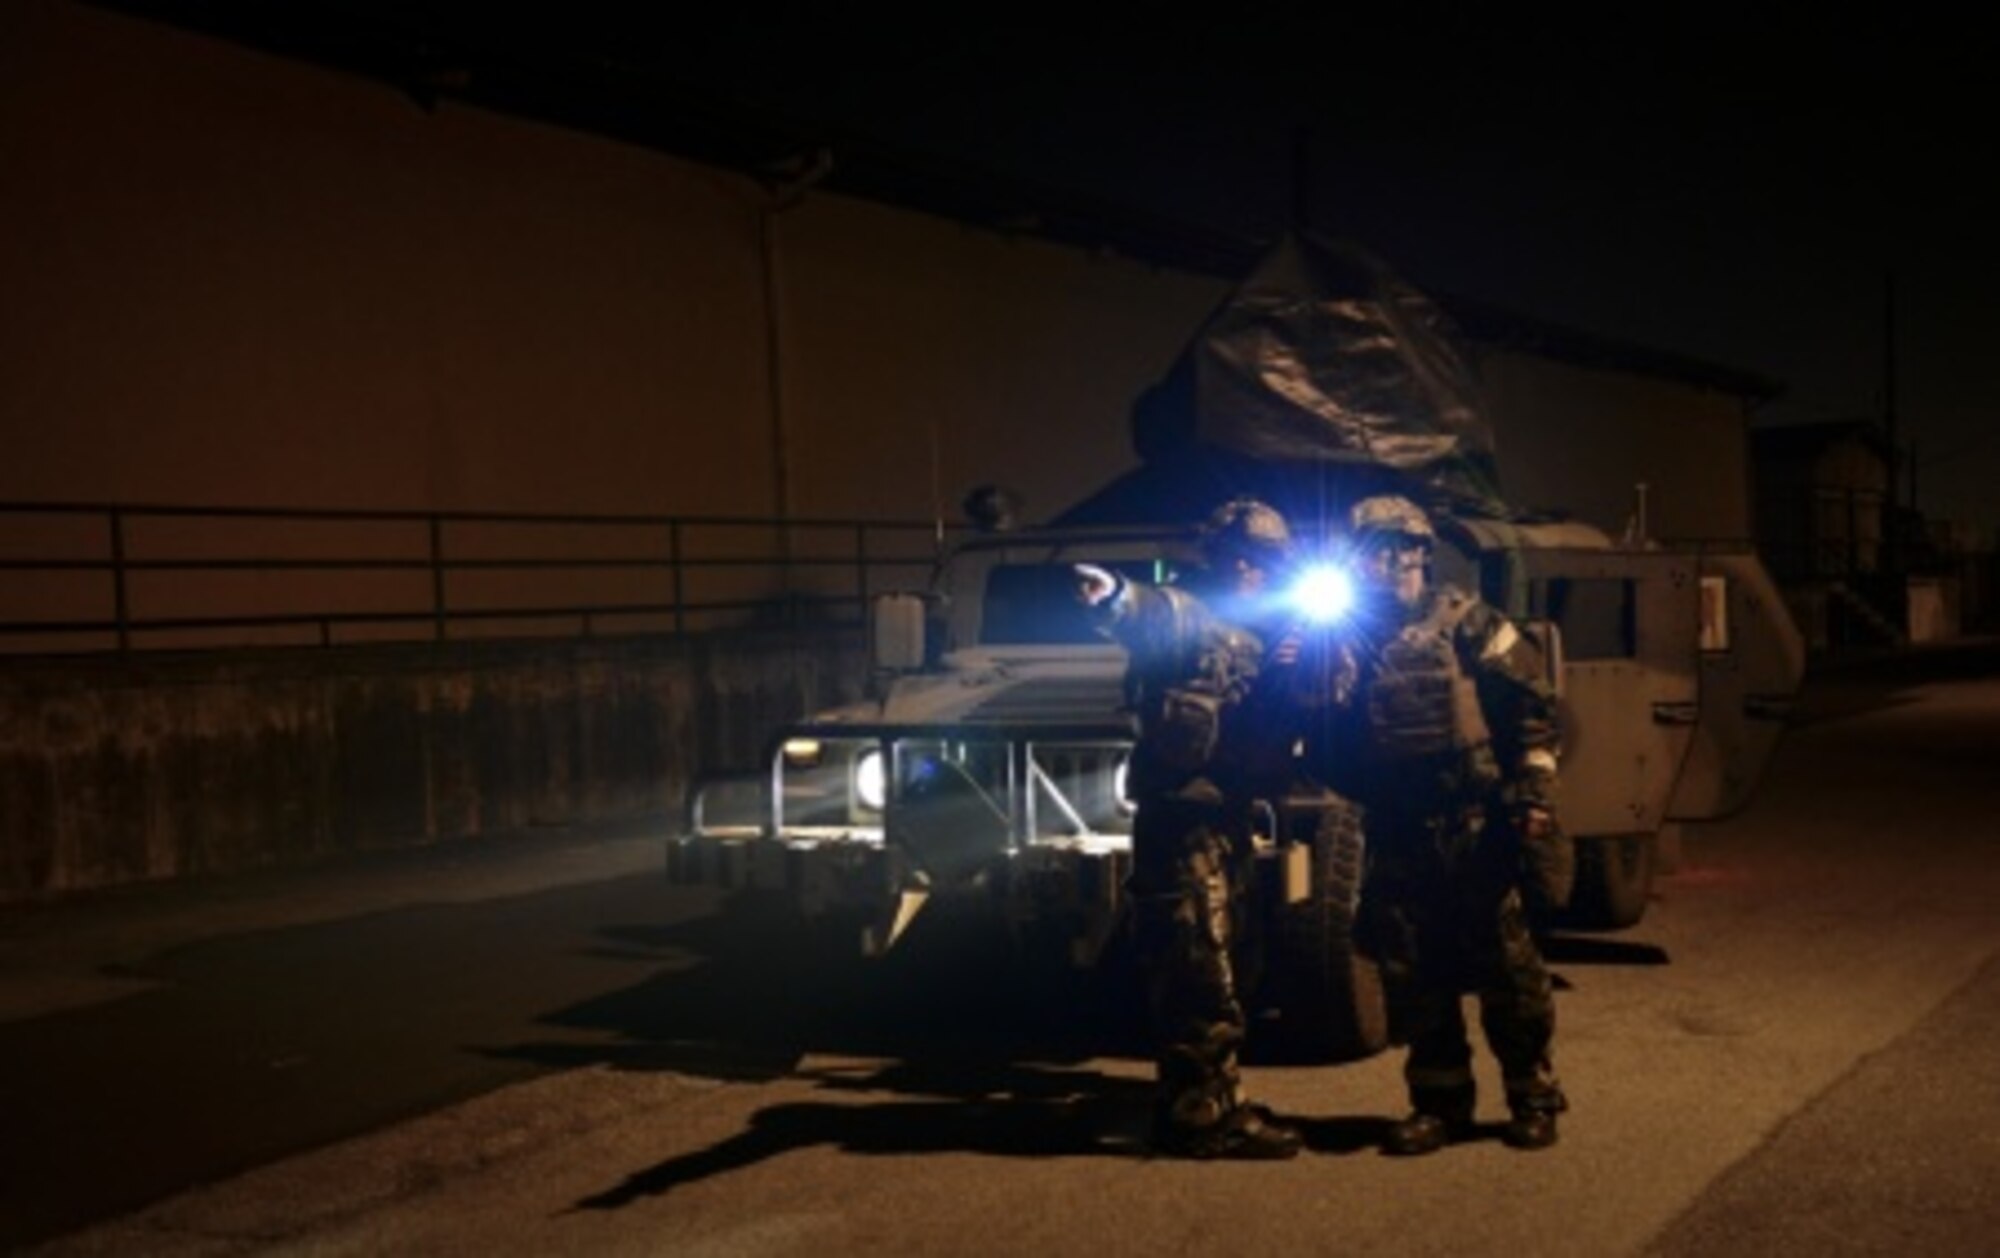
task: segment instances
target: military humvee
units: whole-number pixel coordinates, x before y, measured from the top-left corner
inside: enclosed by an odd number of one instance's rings
[[[1135,403],[1131,427],[1140,465],[1066,511],[1060,528],[974,537],[942,563],[929,592],[883,598],[873,616],[873,653],[882,683],[877,700],[810,717],[772,739],[756,807],[726,818],[719,791],[696,793],[692,834],[671,849],[676,878],[779,893],[807,910],[850,917],[865,951],[887,950],[928,902],[976,895],[999,905],[1020,935],[1057,939],[1077,962],[1094,962],[1119,925],[1132,826],[1122,778],[1135,731],[1122,699],[1123,652],[1094,634],[1072,595],[1072,564],[1088,562],[1159,581],[1196,559],[1192,531],[1132,521],[1201,519],[1228,496],[1252,491],[1281,509],[1302,539],[1325,538],[1345,505],[1370,492],[1401,492],[1429,506],[1441,537],[1437,577],[1480,592],[1539,637],[1564,720],[1560,816],[1577,844],[1579,878],[1569,926],[1627,928],[1644,916],[1660,849],[1681,825],[1738,807],[1761,774],[1804,668],[1802,643],[1754,552],[1614,541],[1595,526],[1526,518],[1499,494],[1498,462],[1475,377],[1436,305],[1358,246],[1288,235],[1212,314],[1167,374]],[[1366,835],[1344,802],[1306,784],[1290,799],[1265,801],[1246,921],[1257,999],[1336,1056],[1373,1052],[1384,1039],[1378,984],[1350,938]]]
[[[1123,784],[1135,730],[1123,699],[1124,651],[1096,634],[1072,595],[1072,565],[1087,561],[1145,580],[1167,580],[1197,559],[1191,530],[1137,526],[1053,529],[973,537],[941,562],[929,591],[878,598],[871,629],[878,698],[805,718],[772,738],[754,809],[721,815],[722,784],[694,793],[689,834],[672,842],[668,867],[675,880],[780,894],[804,912],[852,922],[862,952],[886,952],[928,903],[959,897],[995,904],[1018,934],[1056,941],[1076,965],[1094,964],[1122,923],[1133,811]],[[1569,926],[1627,928],[1644,915],[1663,832],[1739,805],[1759,776],[1802,672],[1803,648],[1755,554],[1617,545],[1591,526],[1443,519],[1438,577],[1480,591],[1540,635],[1565,722],[1561,816],[1578,845],[1579,883]],[[1260,1004],[1273,1007],[1322,1054],[1338,1058],[1378,1051],[1387,1039],[1377,979],[1351,939],[1366,833],[1343,802],[1302,782],[1296,795],[1261,807],[1248,933],[1259,950]]]

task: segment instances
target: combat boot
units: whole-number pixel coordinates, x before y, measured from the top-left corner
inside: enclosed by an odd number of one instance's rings
[[[1298,1130],[1273,1118],[1260,1108],[1241,1104],[1216,1123],[1192,1128],[1156,1119],[1153,1146],[1167,1156],[1204,1160],[1284,1160],[1297,1156],[1304,1142]]]
[[[1393,1125],[1384,1139],[1383,1152],[1393,1156],[1418,1156],[1433,1153],[1452,1143],[1466,1139],[1472,1129],[1472,1122],[1451,1119],[1438,1115],[1417,1111]]]
[[[1558,1138],[1557,1116],[1567,1109],[1566,1095],[1550,1079],[1511,1092],[1509,1099],[1511,1116],[1502,1131],[1502,1139],[1509,1147],[1529,1151],[1547,1148],[1556,1143]]]
[[[1467,1139],[1472,1132],[1476,1095],[1470,1090],[1440,1090],[1422,1089],[1413,1096],[1414,1112],[1391,1127],[1384,1140],[1382,1152],[1394,1156],[1418,1156],[1433,1153],[1452,1143]]]

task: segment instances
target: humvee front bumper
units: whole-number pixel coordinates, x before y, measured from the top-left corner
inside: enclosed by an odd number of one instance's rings
[[[988,897],[1014,925],[1067,933],[1075,961],[1092,962],[1116,926],[1130,869],[1131,805],[1123,790],[1132,741],[1125,727],[866,728],[801,726],[775,742],[753,814],[714,808],[713,789],[697,791],[690,808],[690,833],[668,844],[668,874],[674,882],[788,897],[806,916],[838,914],[861,921],[859,947],[871,955],[888,950],[925,905],[940,897]]]

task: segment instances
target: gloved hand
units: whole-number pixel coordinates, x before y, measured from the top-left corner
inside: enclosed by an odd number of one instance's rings
[[[1514,806],[1513,826],[1525,843],[1544,840],[1558,830],[1553,811],[1545,804],[1530,802]]]
[[[1117,593],[1121,583],[1117,575],[1100,566],[1084,563],[1072,564],[1073,586],[1078,601],[1089,607],[1099,606]]]
[[[1523,895],[1532,909],[1547,911],[1563,909],[1569,903],[1575,884],[1575,859],[1573,843],[1563,831],[1553,810],[1545,801],[1522,800],[1510,808],[1510,824],[1519,842]]]

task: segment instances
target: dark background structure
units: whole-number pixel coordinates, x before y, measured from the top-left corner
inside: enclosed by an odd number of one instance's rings
[[[1259,244],[1300,219],[1369,244],[1423,286],[1777,378],[1788,386],[1762,423],[1872,417],[1896,429],[1899,494],[1940,515],[1993,525],[1983,488],[2000,452],[1993,421],[1996,251],[1976,38],[1918,8],[1837,17],[1702,6],[1593,15],[1334,5],[1127,14],[1052,8],[910,14],[801,5],[692,11],[588,5],[286,4],[140,0],[111,6],[400,84],[419,102],[448,98],[544,119],[783,179],[830,157],[825,186],[1225,275],[1239,273]]]

